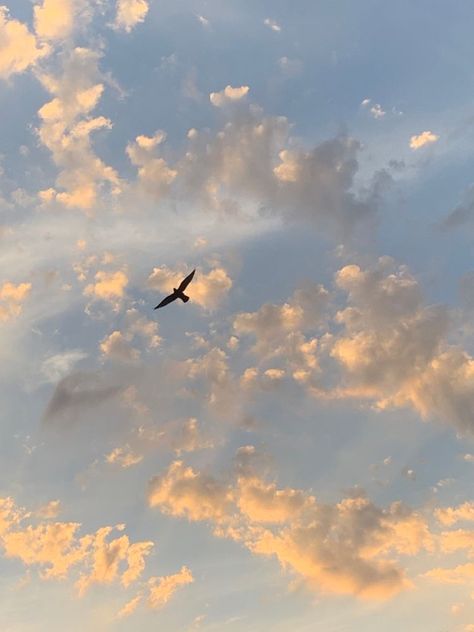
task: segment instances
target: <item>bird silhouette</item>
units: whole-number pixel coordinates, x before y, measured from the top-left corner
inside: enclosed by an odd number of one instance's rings
[[[195,273],[195,268],[180,284],[178,288],[173,288],[173,293],[168,296],[161,301],[154,309],[157,309],[165,306],[179,298],[186,303],[191,299],[186,295],[185,296],[184,291],[192,280]]]

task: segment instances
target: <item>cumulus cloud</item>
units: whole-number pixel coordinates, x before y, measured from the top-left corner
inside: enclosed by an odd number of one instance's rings
[[[143,135],[136,137],[135,142],[129,143],[126,150],[128,156],[133,165],[138,166],[138,178],[141,186],[145,192],[159,199],[167,195],[170,191],[171,186],[177,175],[177,171],[169,167],[167,163],[161,156],[156,154],[156,149],[166,138],[166,134],[159,129],[151,138]]]
[[[268,303],[263,305],[255,312],[241,313],[236,315],[233,322],[233,329],[237,336],[253,336],[256,341],[253,351],[263,357],[269,357],[281,355],[294,360],[296,365],[300,368],[316,366],[316,359],[314,354],[317,346],[317,340],[313,338],[306,339],[301,331],[316,331],[324,322],[330,296],[328,291],[320,284],[309,283],[294,292],[293,296],[285,303],[278,305]]]
[[[119,178],[115,170],[96,156],[92,149],[91,134],[99,130],[111,128],[112,122],[104,116],[93,117],[89,116],[100,100],[104,87],[98,67],[99,54],[86,48],[76,47],[64,59],[62,72],[58,74],[40,73],[38,76],[46,90],[53,96],[52,100],[43,105],[38,112],[41,122],[38,134],[40,141],[51,152],[54,162],[60,169],[55,188],[51,187],[38,193],[43,204],[57,203],[68,208],[78,208],[91,213],[100,192],[107,184],[109,193],[115,195],[121,190]]]
[[[410,139],[410,148],[413,150],[417,150],[427,145],[435,143],[439,140],[439,136],[428,130],[423,132],[418,135],[413,135]]]
[[[343,594],[347,593],[367,598],[388,598],[411,584],[393,558],[394,555],[415,555],[423,549],[432,550],[432,538],[424,518],[400,503],[394,503],[386,509],[381,509],[360,493],[344,499],[335,505],[320,504],[311,494],[297,489],[278,489],[275,483],[260,478],[253,469],[239,469],[237,477],[230,481],[224,482],[186,466],[178,460],[162,476],[154,478],[150,483],[148,497],[150,506],[159,508],[166,513],[193,521],[209,521],[217,535],[231,538],[243,544],[255,554],[276,557],[283,566],[305,579],[314,590]]]
[[[120,331],[115,331],[104,338],[100,344],[100,350],[105,357],[116,359],[123,362],[136,362],[140,356],[139,350],[133,348]]]
[[[151,507],[159,506],[165,513],[175,516],[184,516],[191,520],[210,520],[218,522],[226,516],[231,505],[231,492],[226,486],[220,483],[210,476],[199,472],[195,472],[191,467],[186,467],[182,461],[174,461],[164,475],[154,477],[149,484],[148,500]]]
[[[355,179],[358,169],[359,142],[354,139],[341,135],[326,141],[309,150],[301,147],[290,136],[290,122],[284,117],[266,117],[259,108],[250,105],[231,118],[218,133],[193,129],[188,132],[188,145],[182,157],[172,164],[167,161],[161,135],[160,143],[151,147],[140,147],[137,141],[128,146],[127,153],[138,169],[137,189],[160,200],[168,197],[202,205],[210,210],[238,215],[273,214],[287,218],[309,219],[324,227],[336,230],[347,238],[361,220],[372,218],[380,202],[381,195],[391,179],[387,171],[376,172],[365,187],[355,192]]]
[[[39,4],[34,7],[34,19],[35,31],[39,38],[49,40],[67,39],[71,34],[74,26],[75,8],[76,0],[43,0],[42,4]]]
[[[193,280],[186,290],[186,294],[190,297],[192,301],[204,309],[209,310],[213,310],[217,308],[227,295],[232,286],[232,280],[226,270],[222,266],[218,266],[205,273],[198,270]],[[154,290],[166,293],[172,292],[173,287],[177,287],[187,273],[184,271],[176,272],[165,266],[154,268],[148,279],[147,285]]]
[[[29,31],[27,26],[17,20],[10,18],[8,9],[4,6],[0,6],[0,78],[7,79],[15,73],[20,73],[32,66],[40,59],[46,56],[50,51],[49,47],[43,44],[40,45],[33,34]]]
[[[149,9],[149,6],[147,0],[117,0],[116,9],[116,15],[114,23],[114,27],[120,30],[124,30],[128,33],[132,31],[138,24],[144,21]]]
[[[436,417],[454,424],[460,431],[471,432],[474,395],[472,380],[474,360],[462,350],[447,344],[447,312],[442,307],[425,305],[419,285],[405,266],[396,267],[390,258],[382,258],[374,269],[363,270],[357,265],[346,266],[336,274],[336,284],[348,294],[348,306],[337,313],[336,320],[344,329],[331,341],[331,355],[344,370],[346,383],[338,392],[339,396],[375,399],[379,408],[411,405],[424,417]]]
[[[228,103],[230,103],[241,100],[243,98],[248,94],[249,90],[249,86],[234,87],[227,85],[222,91],[218,92],[214,92],[210,93],[210,100],[212,104],[216,107],[222,107]]]
[[[99,270],[95,275],[95,283],[88,284],[84,290],[84,295],[109,302],[116,307],[120,300],[124,297],[125,289],[128,284],[128,278],[126,273],[122,270],[118,270],[114,272],[109,271]]]
[[[470,521],[474,522],[474,502],[467,502],[457,507],[447,507],[436,510],[435,514],[438,520],[444,525],[450,526],[460,521]]]
[[[16,506],[12,498],[2,498],[0,502],[0,546],[3,550],[3,557],[20,560],[26,567],[37,567],[41,579],[66,579],[74,570],[79,576],[75,584],[80,596],[94,583],[108,584],[119,581],[126,588],[137,581],[145,568],[145,560],[154,546],[153,542],[146,541],[131,543],[127,535],[110,538],[115,531],[124,531],[125,525],[99,528],[96,532],[80,536],[78,532],[82,526],[78,523],[56,522],[32,522],[31,514]],[[31,523],[26,526],[22,525],[27,519]],[[54,518],[53,513],[47,518]]]
[[[10,282],[5,282],[0,288],[0,321],[6,321],[20,315],[22,311],[22,304],[30,293],[32,285],[29,283],[24,282],[16,285]]]

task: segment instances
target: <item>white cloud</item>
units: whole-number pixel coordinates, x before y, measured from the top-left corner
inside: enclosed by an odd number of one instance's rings
[[[149,9],[149,5],[147,0],[117,0],[116,7],[116,17],[114,23],[115,28],[126,31],[128,33],[132,31],[138,24],[144,21]]]
[[[266,26],[275,32],[281,32],[281,27],[275,20],[270,18],[266,18],[264,21],[264,25]]]
[[[53,383],[57,382],[71,372],[71,371],[78,362],[87,357],[88,354],[81,350],[76,349],[59,353],[46,358],[41,365],[41,371],[48,382]]]

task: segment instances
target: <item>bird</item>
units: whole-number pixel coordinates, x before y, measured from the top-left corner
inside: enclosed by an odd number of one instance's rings
[[[190,297],[184,294],[184,291],[192,280],[194,276],[196,270],[194,269],[180,284],[178,288],[173,288],[173,293],[168,296],[161,301],[154,309],[157,309],[165,306],[179,298],[185,303],[189,301]]]

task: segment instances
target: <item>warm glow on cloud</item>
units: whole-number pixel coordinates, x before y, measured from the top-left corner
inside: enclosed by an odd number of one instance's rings
[[[0,288],[0,319],[5,321],[19,315],[22,310],[22,304],[30,292],[32,287],[31,283],[21,283],[17,285],[10,282],[5,282]]]
[[[30,33],[26,25],[14,19],[10,19],[8,9],[4,6],[0,6],[0,78],[7,79],[15,73],[20,73],[26,70],[40,59],[45,56],[50,52],[48,46],[44,45],[39,46],[34,36]]]
[[[209,97],[212,104],[216,107],[223,107],[225,104],[241,100],[243,98],[248,94],[249,90],[249,86],[234,87],[227,85],[222,91],[218,92],[212,92]]]
[[[212,310],[216,309],[225,298],[232,287],[232,280],[226,270],[222,267],[214,267],[207,274],[198,270],[195,276],[185,292],[191,299],[195,303],[204,309]],[[161,268],[154,268],[148,279],[147,283],[150,288],[164,292],[173,292],[173,287],[177,287],[187,273],[186,271],[176,273],[165,266]]]
[[[413,135],[410,139],[410,148],[414,150],[418,150],[424,146],[435,143],[439,140],[439,136],[430,131],[425,131],[418,135]]]
[[[34,13],[35,31],[39,38],[50,40],[65,39],[69,37],[72,31],[74,24],[74,4],[75,0],[43,0],[42,4],[34,6]]]
[[[149,588],[149,592],[147,602],[150,608],[157,609],[163,607],[172,597],[177,590],[182,586],[192,583],[194,580],[193,575],[187,567],[183,566],[179,572],[173,575],[157,578],[150,579],[148,584]]]
[[[95,276],[96,283],[87,285],[84,291],[85,296],[90,296],[107,301],[112,302],[123,297],[128,283],[128,279],[126,273],[122,271],[111,272],[103,271],[98,271]]]

